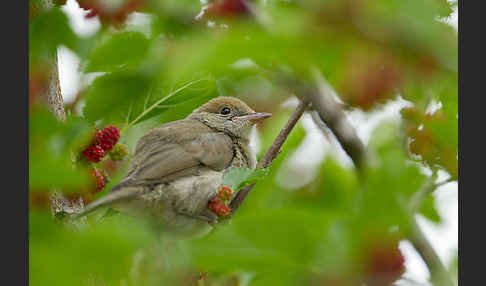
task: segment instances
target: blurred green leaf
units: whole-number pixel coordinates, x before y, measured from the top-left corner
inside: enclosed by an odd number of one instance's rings
[[[458,281],[458,255],[456,252],[456,254],[450,263],[448,269],[452,276],[455,281]]]
[[[384,227],[396,225],[407,227],[407,206],[405,202],[422,186],[426,178],[421,172],[417,165],[407,161],[407,157],[403,150],[398,132],[398,127],[397,123],[386,122],[377,127],[373,133],[369,142],[369,146],[376,154],[374,166],[366,170],[365,182],[363,200],[361,204],[363,217],[362,223],[368,225],[374,225],[370,228],[379,227]]]
[[[288,208],[280,210],[253,211],[252,214],[239,214],[232,220],[231,224],[218,228],[206,237],[192,241],[189,244],[197,265],[211,271],[229,271],[242,270],[259,273],[265,275],[273,275],[270,273],[281,273],[286,279],[294,273],[300,274],[311,271],[315,250],[322,241],[327,225],[332,218],[323,213]]]
[[[235,191],[239,190],[244,187],[257,182],[265,178],[265,177],[269,170],[262,168],[251,169],[244,167],[238,168],[232,168],[228,170],[224,173],[222,181],[222,185],[228,186]]]
[[[422,215],[431,221],[438,224],[442,222],[442,219],[439,214],[436,208],[435,201],[435,196],[432,194],[428,194],[426,198],[423,201],[421,207],[419,211]]]
[[[109,284],[120,283],[120,279],[126,279],[128,275],[132,261],[132,257],[137,249],[146,245],[153,240],[152,234],[144,225],[128,219],[122,219],[118,216],[105,219],[101,222],[79,229],[70,229],[56,223],[52,219],[49,213],[30,212],[29,217],[29,280],[32,285],[66,285],[67,280],[69,285],[89,285],[90,279],[95,278]]]
[[[36,16],[29,21],[29,66],[46,57],[54,55],[60,45],[64,45],[70,49],[76,51],[79,40],[69,25],[68,19],[64,12],[57,6],[46,11],[42,11]]]
[[[213,97],[215,96],[215,80],[210,76],[206,76],[201,78],[189,81],[182,84],[176,83],[170,84],[167,82],[162,81],[155,84],[146,96],[138,99],[131,105],[127,118],[130,126],[134,125],[169,111],[181,113],[181,109],[185,109],[185,104],[189,101],[204,98],[207,100],[208,96]]]
[[[137,100],[142,101],[150,90],[151,82],[151,78],[144,74],[131,72],[113,72],[101,76],[95,79],[93,83],[86,92],[86,105],[82,112],[89,121],[94,122],[103,119],[107,122],[113,121],[120,123],[125,121],[129,113],[129,107]]]
[[[62,190],[67,192],[86,187],[90,182],[91,178],[87,169],[79,167],[75,167],[72,160],[72,154],[80,152],[82,147],[87,145],[92,138],[92,129],[87,122],[78,117],[68,117],[65,124],[59,122],[47,109],[39,109],[29,116],[29,189],[37,191],[47,191],[51,188],[62,188]]]
[[[121,32],[113,35],[93,50],[90,55],[88,64],[85,71],[88,72],[109,72],[121,67],[126,68],[142,61],[147,55],[149,47],[149,41],[141,32]]]
[[[352,208],[358,196],[361,191],[357,175],[355,170],[341,166],[334,158],[326,158],[321,165],[317,176],[310,185],[294,192],[291,201],[292,204],[302,207],[309,208],[332,210],[339,212],[348,213]]]

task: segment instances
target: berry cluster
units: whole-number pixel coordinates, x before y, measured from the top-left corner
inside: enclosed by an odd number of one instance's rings
[[[216,196],[209,200],[208,204],[208,208],[219,217],[225,217],[229,215],[230,213],[230,209],[228,205],[227,204],[231,198],[232,194],[232,190],[228,187],[226,186],[222,186],[218,192]]]
[[[113,126],[109,126],[101,130],[97,130],[95,136],[94,143],[82,152],[83,157],[89,161],[94,162],[98,162],[104,157],[105,153],[111,150],[115,145],[117,143],[120,136],[120,133],[117,127]]]

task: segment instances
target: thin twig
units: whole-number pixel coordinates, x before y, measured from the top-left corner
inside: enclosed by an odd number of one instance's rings
[[[433,172],[431,176],[420,189],[410,198],[409,205],[410,212],[413,214],[420,209],[421,206],[424,200],[427,196],[429,194],[435,190],[436,188],[434,183],[437,178],[437,172]]]
[[[277,157],[280,152],[282,146],[286,140],[291,131],[303,114],[307,108],[310,102],[309,98],[304,97],[300,101],[296,109],[278,135],[271,146],[266,152],[261,160],[257,163],[257,168],[267,168],[273,160]],[[248,186],[238,191],[238,192],[230,204],[231,211],[233,215],[243,202],[255,184],[252,184]]]

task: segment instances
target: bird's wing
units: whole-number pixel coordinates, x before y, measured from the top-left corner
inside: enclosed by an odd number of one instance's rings
[[[197,121],[185,119],[167,124],[153,130],[139,140],[133,158],[126,176],[122,183],[138,184],[148,182],[165,182],[171,180],[197,172],[197,168],[201,165],[218,171],[222,170],[229,165],[233,157],[233,150],[231,138],[223,133],[215,131]]]

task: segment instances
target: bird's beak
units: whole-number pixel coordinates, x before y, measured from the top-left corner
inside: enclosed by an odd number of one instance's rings
[[[257,113],[253,113],[241,116],[233,117],[231,121],[244,120],[256,121],[264,119],[273,115],[271,113],[259,112],[255,112]]]

